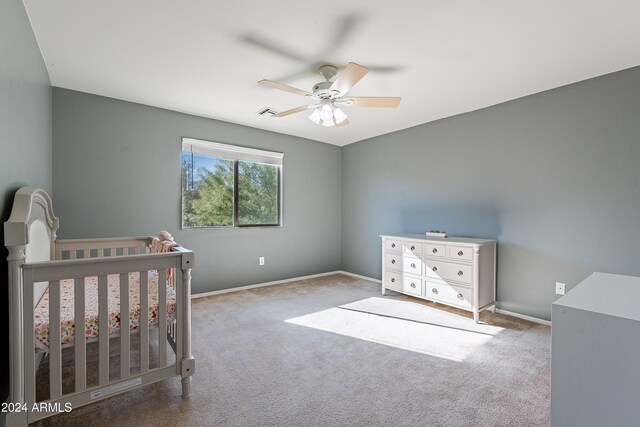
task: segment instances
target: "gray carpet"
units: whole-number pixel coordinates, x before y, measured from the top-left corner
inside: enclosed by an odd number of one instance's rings
[[[336,275],[193,300],[193,340],[197,366],[190,400],[181,400],[180,379],[173,379],[136,390],[39,422],[38,426],[84,425],[199,426],[540,426],[549,424],[550,381],[550,328],[503,315],[481,314],[482,324],[477,326],[468,313],[400,295],[381,297],[378,284],[342,275]]]

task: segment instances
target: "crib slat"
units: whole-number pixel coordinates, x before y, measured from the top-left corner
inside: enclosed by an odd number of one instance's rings
[[[62,393],[61,362],[61,336],[60,313],[60,280],[50,281],[49,288],[49,308],[50,312],[49,317],[50,320],[49,325],[50,351],[49,355],[50,359],[50,399],[57,399],[61,397]]]
[[[109,381],[109,342],[108,319],[108,283],[107,276],[98,276],[98,297],[99,319],[99,385],[106,385]]]
[[[158,273],[158,297],[159,301],[158,316],[159,321],[158,327],[159,357],[159,368],[164,368],[167,364],[167,289],[166,282],[167,284],[166,269],[160,269]]]
[[[30,405],[35,403],[35,374],[36,370],[35,363],[35,345],[33,296],[34,292],[32,274],[24,274],[24,305],[23,310],[24,316],[24,360],[25,386],[24,390],[25,394],[25,402]]]
[[[77,253],[78,252],[74,249],[73,249],[69,251],[69,259],[76,259]]]
[[[98,250],[97,248],[97,257],[104,257],[104,250],[103,248],[99,248]]]
[[[86,334],[85,330],[86,326],[85,321],[85,278],[76,278],[74,281],[74,336],[75,358],[75,392],[85,391],[86,387]]]
[[[128,273],[120,273],[120,339],[121,337],[120,356],[121,363],[120,370],[120,378],[125,379],[129,377],[130,373],[130,350],[129,309],[129,277]]]
[[[116,248],[110,248],[110,256],[116,256]]]
[[[140,346],[141,368],[141,373],[146,373],[149,369],[149,320],[148,297],[148,271],[141,271],[140,274]]]

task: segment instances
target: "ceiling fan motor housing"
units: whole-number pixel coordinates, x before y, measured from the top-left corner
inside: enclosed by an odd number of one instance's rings
[[[313,94],[315,98],[322,99],[333,99],[339,97],[340,94],[336,91],[331,91],[330,89],[333,83],[328,81],[326,82],[322,82],[318,83],[313,86]]]

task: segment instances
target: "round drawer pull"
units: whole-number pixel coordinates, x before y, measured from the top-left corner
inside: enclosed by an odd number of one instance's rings
[[[458,256],[463,256],[464,252],[463,254],[463,251],[458,251]]]
[[[433,288],[432,290],[432,294],[433,293],[437,295],[438,294],[438,290],[435,288]]]
[[[458,273],[458,276],[462,276],[463,275],[463,271],[459,270],[461,271],[458,271],[457,275]]]
[[[410,250],[411,248],[411,250],[415,250],[415,246],[411,246]]]
[[[395,278],[391,278],[391,282],[394,283],[395,283]]]
[[[415,283],[411,283],[410,286],[415,289],[416,287]]]
[[[394,248],[396,247],[396,244],[394,243],[392,243],[391,247]]]
[[[415,269],[416,268],[416,264],[415,263],[411,263],[411,268]]]
[[[394,259],[392,259],[391,262],[393,264],[395,264],[396,260]]]
[[[463,300],[464,298],[463,294],[459,293],[458,292],[457,297],[458,299]]]
[[[438,270],[438,269],[435,265],[432,269],[434,272]]]
[[[432,252],[435,253],[439,252],[438,251],[437,248],[433,248]]]

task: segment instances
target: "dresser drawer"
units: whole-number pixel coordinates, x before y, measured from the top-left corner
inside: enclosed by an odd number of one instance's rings
[[[386,253],[385,256],[385,269],[391,269],[400,271],[402,268],[403,258],[401,254]]]
[[[386,289],[407,293],[419,296],[422,296],[422,290],[423,280],[419,278],[409,276],[386,270],[385,272],[384,285]]]
[[[432,278],[457,281],[468,284],[472,283],[473,266],[471,265],[458,264],[444,261],[434,260],[425,260],[426,275]]]
[[[402,242],[399,240],[386,239],[384,243],[385,247],[385,252],[397,253],[401,253],[402,249]]]
[[[408,276],[402,276],[402,291],[408,293],[413,294],[418,296],[422,296],[423,292],[422,291],[422,286],[423,282],[422,279],[412,277]]]
[[[425,245],[425,252],[424,256],[426,257],[437,258],[445,258],[446,256],[446,245],[428,243],[426,244]]]
[[[398,273],[387,270],[385,271],[384,284],[385,288],[397,291],[403,291],[402,284],[402,275]]]
[[[473,261],[473,247],[453,246],[448,246],[448,255],[450,259],[456,260]]]
[[[418,257],[421,255],[422,251],[422,246],[424,246],[420,243],[414,242],[403,242],[402,245],[402,250],[403,254],[407,254],[411,255],[411,254]]]
[[[402,272],[406,273],[418,275],[423,275],[423,261],[419,258],[411,256],[402,256]]]
[[[472,307],[473,295],[472,289],[461,286],[450,285],[442,281],[425,281],[425,294],[426,298],[441,302],[458,306],[467,309]]]

